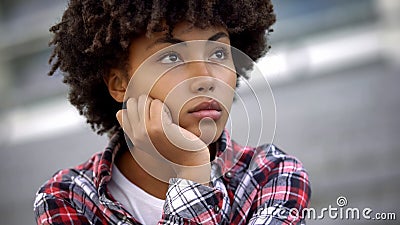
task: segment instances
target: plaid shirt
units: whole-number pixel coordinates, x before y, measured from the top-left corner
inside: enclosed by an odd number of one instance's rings
[[[300,216],[303,208],[307,207],[311,193],[308,176],[301,163],[295,158],[286,154],[273,145],[264,145],[256,148],[248,147],[243,147],[230,140],[228,133],[224,132],[218,142],[216,159],[212,163],[212,187],[202,185],[189,180],[172,178],[167,193],[162,217],[158,224],[299,224],[305,222]],[[130,215],[119,202],[115,201],[107,190],[107,184],[111,178],[111,170],[114,158],[124,141],[122,131],[111,137],[109,146],[103,152],[95,154],[92,158],[85,163],[71,169],[62,170],[57,173],[39,189],[34,205],[35,216],[38,224],[141,224]]]

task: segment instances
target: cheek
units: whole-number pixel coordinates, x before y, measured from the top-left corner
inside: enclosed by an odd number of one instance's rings
[[[177,124],[183,115],[182,112],[186,111],[185,110],[185,104],[187,100],[191,98],[190,94],[183,82],[185,81],[185,77],[181,76],[177,76],[177,74],[167,73],[159,79],[152,88],[150,92],[150,97],[154,99],[158,99],[162,101],[168,108],[170,112],[172,117],[172,121]]]
[[[230,85],[233,90],[233,92],[235,91],[237,82],[237,74],[235,73],[231,73],[231,76],[230,74],[228,81],[227,79],[227,84]]]
[[[237,76],[235,72],[231,71],[225,73],[224,74],[223,72],[221,76],[217,77],[220,81],[221,79],[221,85],[222,83],[224,84],[220,86],[223,90],[220,99],[224,105],[225,107],[224,109],[229,113],[230,110],[233,102],[234,95],[236,90]]]
[[[181,81],[179,78],[179,80],[175,78],[175,79],[171,76],[163,76],[159,79],[158,79],[152,87],[150,93],[150,97],[155,98],[153,99],[158,99],[164,102],[165,100],[168,96]]]

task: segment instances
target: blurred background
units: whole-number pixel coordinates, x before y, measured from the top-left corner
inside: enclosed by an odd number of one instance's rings
[[[313,192],[310,206],[318,211],[325,207],[337,207],[336,200],[340,195],[348,199],[347,207],[370,208],[375,212],[394,212],[399,221],[400,177],[400,92],[398,87],[400,83],[400,0],[333,0],[329,1],[311,0],[274,0],[278,20],[270,37],[272,49],[258,64],[263,73],[268,79],[275,97],[277,122],[274,143],[288,153],[296,156],[303,162],[309,173]],[[94,153],[103,149],[107,142],[107,138],[95,135],[73,107],[67,101],[67,88],[62,82],[62,76],[59,72],[53,78],[46,75],[49,68],[47,62],[50,52],[47,44],[51,37],[47,29],[59,20],[67,4],[66,0],[0,0],[0,147],[0,224],[35,224],[32,209],[35,192],[56,170],[73,166],[86,160]],[[395,221],[329,219],[327,214],[323,220],[309,220],[307,224],[399,224]],[[241,143],[243,135],[238,132],[234,136]],[[240,115],[233,114],[232,121],[240,119]],[[233,129],[240,130],[240,124],[233,124]],[[260,141],[270,142],[269,138]],[[252,121],[255,125],[261,121]],[[241,95],[246,101],[246,94]]]

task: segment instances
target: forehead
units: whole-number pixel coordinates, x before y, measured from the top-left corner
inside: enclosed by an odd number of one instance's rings
[[[221,32],[228,34],[227,30],[226,29],[222,27],[212,26],[204,28],[200,28],[196,27],[191,24],[186,22],[181,22],[183,23],[179,23],[173,28],[172,33],[172,37],[179,38],[183,40],[183,41],[190,40],[207,40],[208,38],[216,33]],[[166,35],[166,33],[161,33],[163,34],[157,34],[160,36]]]
[[[229,41],[229,35],[227,31],[224,27],[218,26],[212,26],[204,28],[195,27],[191,24],[187,22],[182,22],[175,25],[170,34],[166,29],[162,32],[155,32],[148,35],[143,35],[136,39],[142,41],[140,42],[145,42],[149,43],[154,42],[160,42],[160,40],[177,40],[182,41],[203,40],[207,40],[211,37],[217,33],[222,33],[226,34],[225,37],[226,41]]]

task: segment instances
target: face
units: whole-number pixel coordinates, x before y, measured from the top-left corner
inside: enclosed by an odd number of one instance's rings
[[[236,74],[231,56],[230,41],[227,31],[223,28],[217,27],[212,27],[205,29],[196,28],[187,23],[180,23],[174,29],[171,37],[167,37],[165,33],[155,33],[150,37],[142,36],[135,39],[131,43],[129,59],[130,69],[130,80],[125,97],[137,97],[142,94],[146,94],[155,99],[160,99],[169,109],[173,121],[202,139],[206,142],[214,142],[221,134],[226,124],[233,99],[233,95],[236,84]]]

